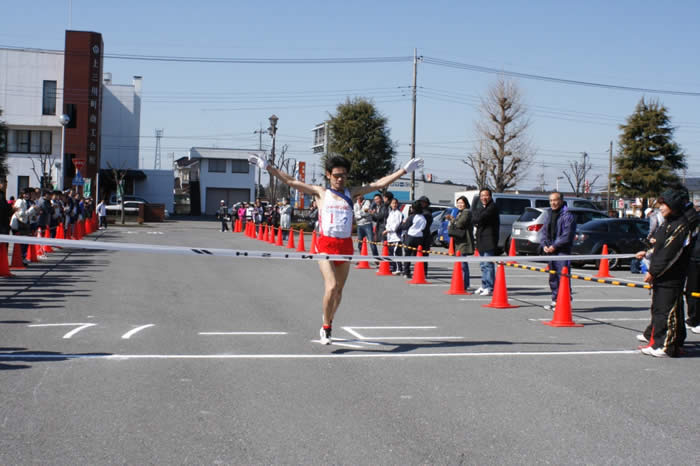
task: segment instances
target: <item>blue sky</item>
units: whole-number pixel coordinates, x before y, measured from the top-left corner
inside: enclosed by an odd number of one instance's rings
[[[635,87],[700,92],[698,56],[700,5],[695,1],[483,2],[356,1],[352,2],[136,1],[104,2],[72,0],[72,29],[102,32],[106,53],[234,58],[306,58],[410,56],[417,47],[419,55],[525,73]],[[183,157],[191,146],[257,148],[259,126],[266,128],[272,112],[279,117],[278,147],[287,143],[290,156],[307,162],[309,179],[318,158],[311,153],[312,129],[349,96],[371,97],[388,120],[392,138],[397,141],[398,162],[405,160],[410,152],[412,63],[298,65],[264,64],[191,64],[105,59],[105,71],[112,72],[114,83],[130,83],[133,75],[144,76],[141,133],[141,157],[145,167],[152,168],[155,148],[154,128],[163,128],[162,153],[164,165],[170,153]],[[642,93],[519,79],[519,83],[532,120],[530,135],[538,153],[520,188],[536,187],[542,174],[550,190],[564,169],[584,151],[590,153],[594,174],[602,174],[596,188],[607,184],[608,146],[620,136],[618,126],[632,112]],[[473,173],[460,160],[473,149],[478,100],[497,76],[421,63],[418,72],[417,154],[426,160],[425,173],[431,173],[440,181],[473,182]],[[4,6],[0,45],[61,49],[69,22],[69,0],[32,0],[32,10],[15,2]],[[648,94],[668,107],[677,138],[688,156],[688,176],[700,176],[700,132],[699,97]],[[269,147],[270,137],[263,136],[263,147]]]

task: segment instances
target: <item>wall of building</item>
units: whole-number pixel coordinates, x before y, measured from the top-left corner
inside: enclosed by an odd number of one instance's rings
[[[134,183],[134,195],[145,199],[151,203],[158,204],[164,204],[167,211],[172,214],[174,211],[174,174],[172,170],[142,170],[147,177],[145,180],[136,180]]]
[[[248,189],[251,191],[249,202],[254,201],[255,189],[255,170],[250,166],[248,173],[231,173],[232,169],[232,165],[231,160],[226,160],[226,168],[225,172],[209,172],[209,159],[201,159],[200,164],[199,178],[200,188],[200,198],[201,212],[206,212],[206,206],[207,200],[206,198],[207,188]]]
[[[100,161],[100,168],[124,168],[135,169],[139,168],[140,115],[141,111],[141,93],[142,77],[135,77],[132,85],[116,85],[106,78],[103,84],[102,133],[102,141]]]
[[[52,135],[50,148],[48,157],[58,163],[60,158],[61,142],[61,127],[58,116],[62,114],[63,99],[62,99],[64,56],[62,51],[0,49],[0,108],[2,112],[1,118],[5,123],[9,130],[51,131]],[[8,197],[17,195],[17,182],[19,176],[29,176],[30,186],[39,186],[39,181],[32,170],[32,158],[38,171],[40,171],[39,154],[14,153],[10,151],[7,158],[9,170],[7,192]],[[43,115],[42,107],[43,99],[43,82],[45,81],[56,81],[56,113],[51,115]],[[54,169],[51,174],[53,182],[57,182],[58,170]]]

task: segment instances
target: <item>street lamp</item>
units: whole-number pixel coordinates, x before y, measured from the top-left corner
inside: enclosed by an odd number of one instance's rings
[[[66,114],[62,114],[59,118],[59,122],[62,126],[61,139],[61,151],[60,156],[61,164],[57,174],[57,185],[59,190],[63,191],[63,175],[65,160],[64,162],[65,139],[65,130],[66,126],[70,123],[70,116]]]
[[[270,127],[267,129],[272,138],[272,143],[270,155],[270,161],[274,166],[275,158],[275,145],[278,117],[274,114],[269,117]],[[269,201],[271,202],[275,202],[275,194],[274,184],[275,182],[271,174],[270,176],[270,185],[271,195]]]
[[[560,179],[564,179],[564,177],[562,176],[557,176],[556,181],[556,191],[559,192],[559,181]]]

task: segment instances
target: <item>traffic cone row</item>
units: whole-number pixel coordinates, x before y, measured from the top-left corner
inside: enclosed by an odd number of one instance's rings
[[[599,272],[593,277],[600,278],[614,278],[610,275],[609,268],[609,261],[606,257],[600,260],[599,268]],[[602,254],[605,255],[609,254],[607,244],[604,244],[602,250]]]

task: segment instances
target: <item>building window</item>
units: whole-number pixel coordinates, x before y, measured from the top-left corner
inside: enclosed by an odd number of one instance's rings
[[[43,115],[56,115],[56,88],[57,84],[56,81],[43,81],[43,89],[42,112]]]
[[[208,162],[208,171],[211,172],[216,172],[225,173],[226,169],[226,160],[214,159],[209,159]]]
[[[52,153],[52,135],[51,131],[10,130],[7,133],[7,152],[12,153],[19,153],[48,154]]]
[[[232,160],[232,173],[249,173],[250,168],[250,164],[247,160],[239,159],[236,159]]]
[[[29,176],[18,176],[17,179],[17,194],[16,198],[18,199],[20,196],[25,190],[25,189],[29,187]]]

